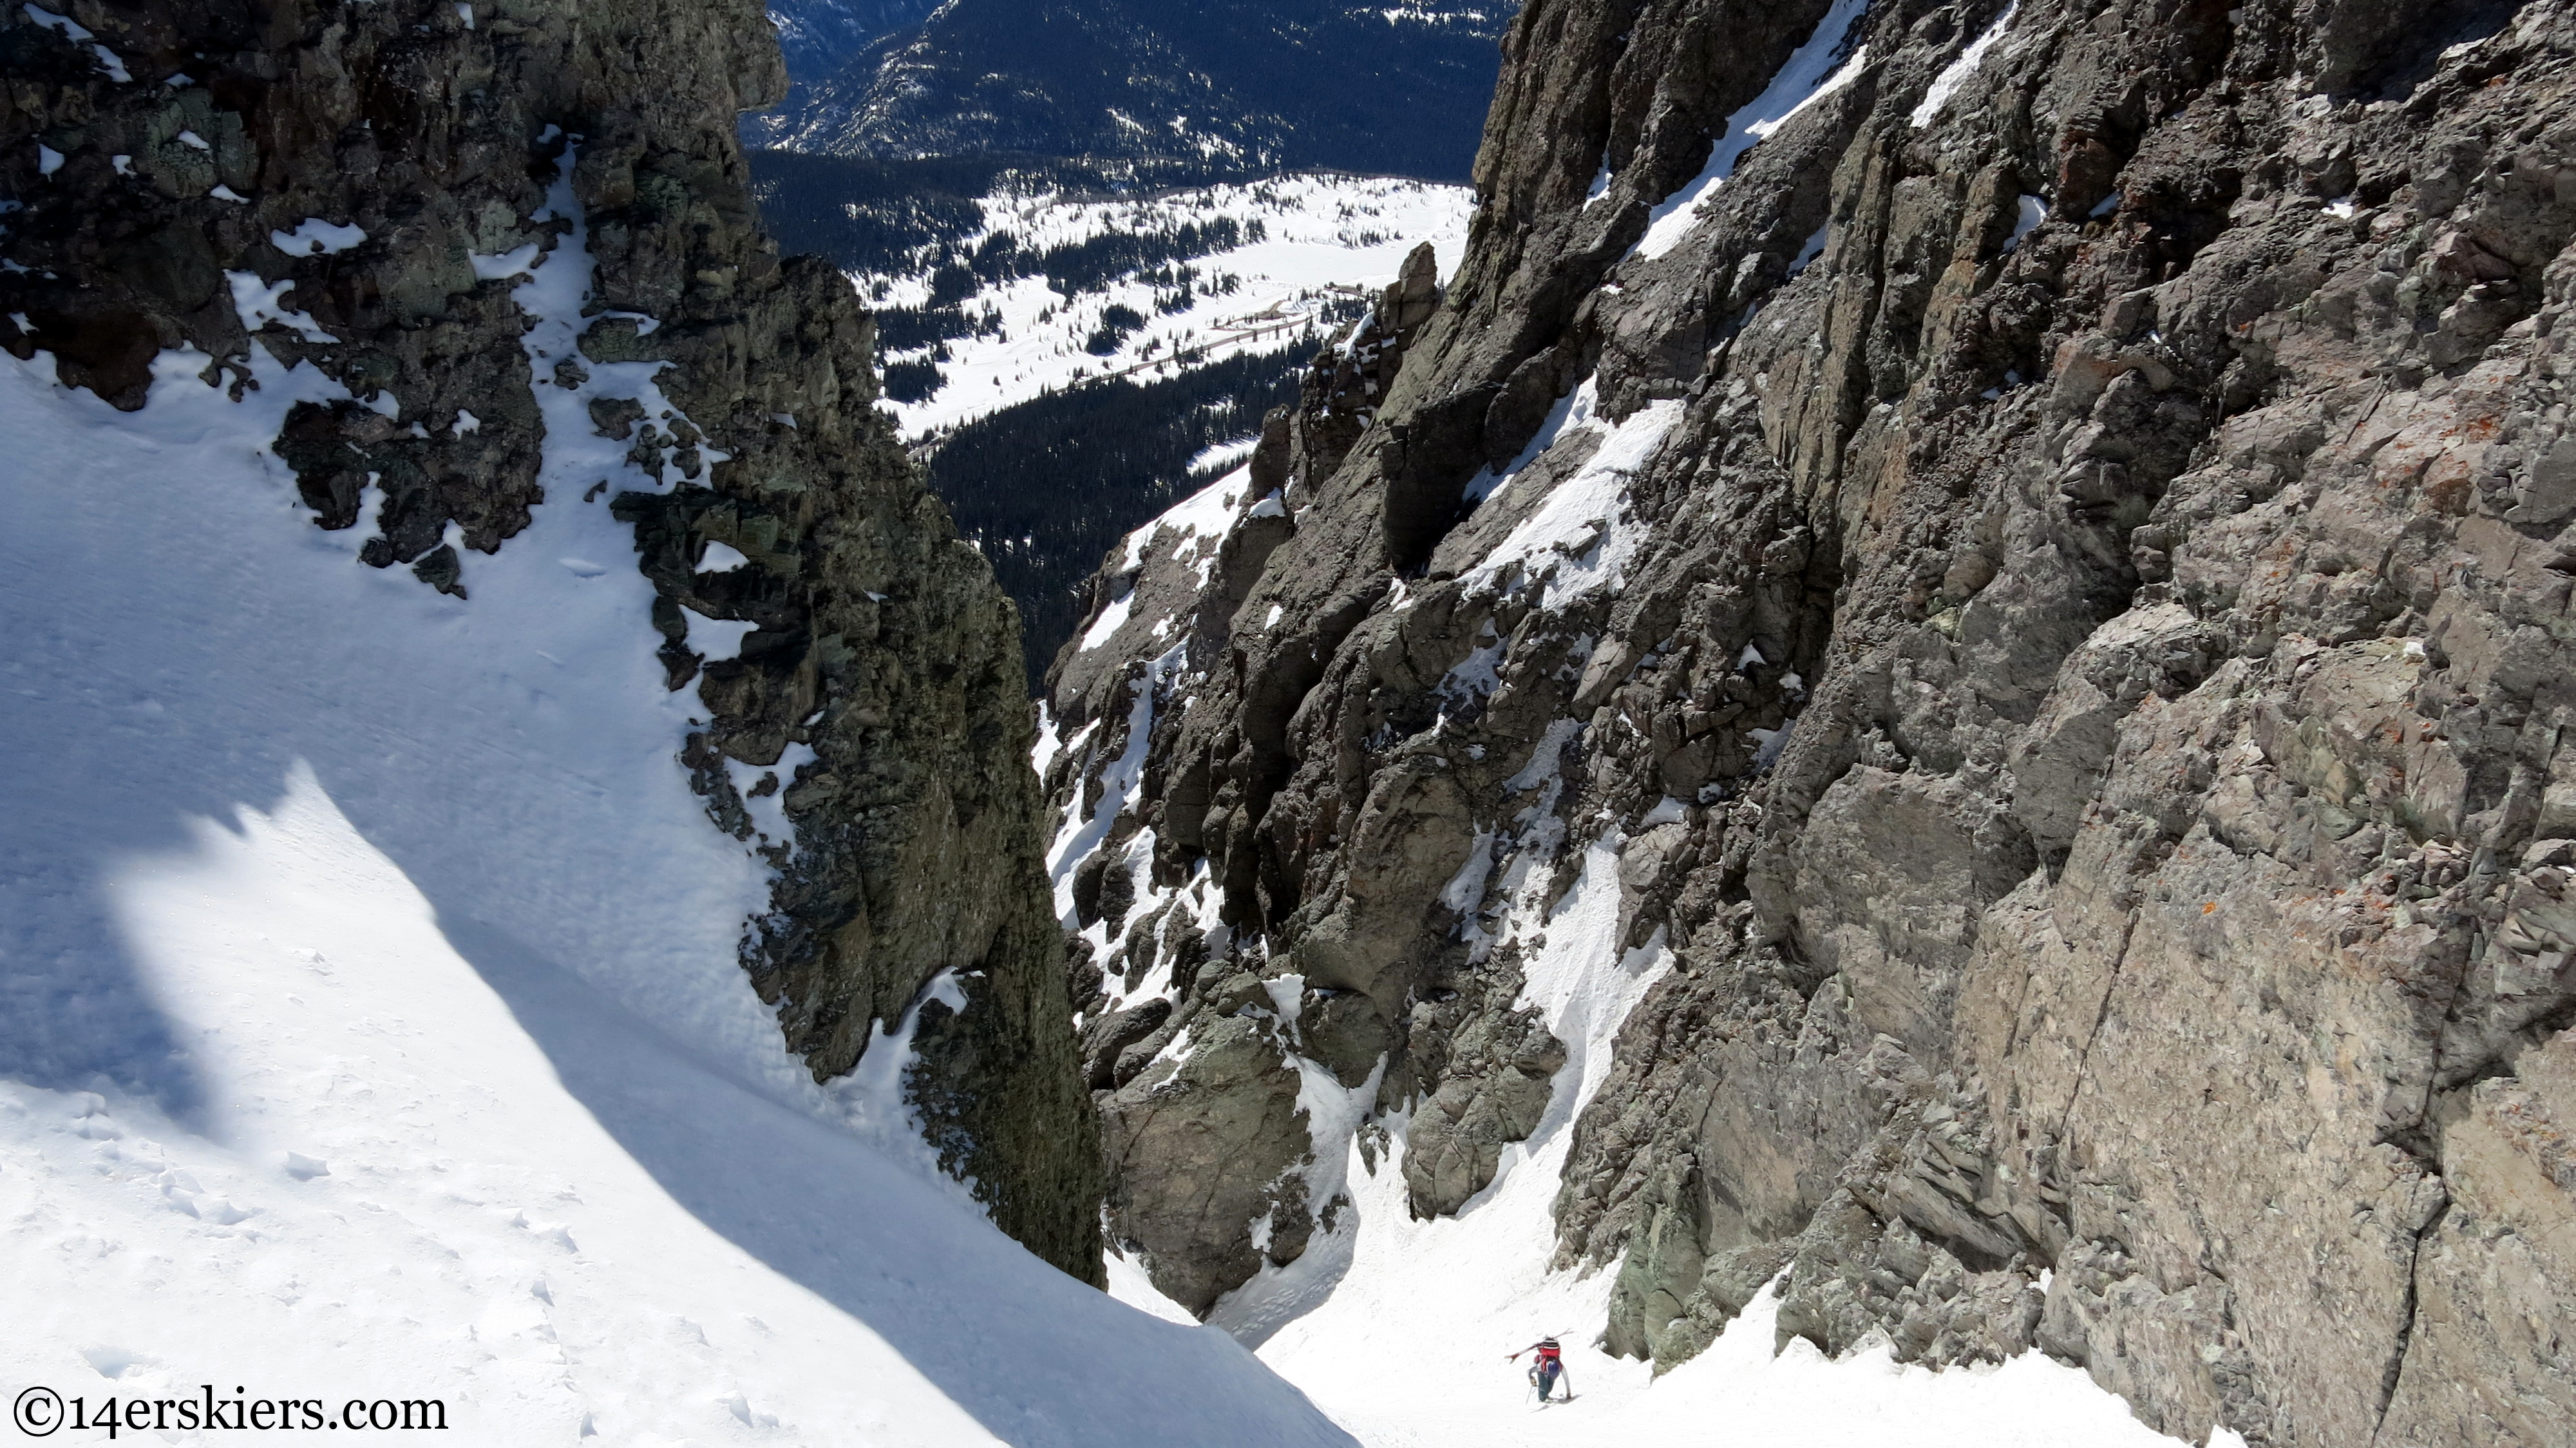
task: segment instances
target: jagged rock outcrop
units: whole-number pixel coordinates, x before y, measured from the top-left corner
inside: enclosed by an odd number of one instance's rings
[[[1299,1171],[1312,1156],[1291,1045],[1312,1054],[1346,1086],[1360,1085],[1387,1044],[1379,1017],[1325,991],[1309,1012],[1251,973],[1229,967],[1225,935],[1209,933],[1225,895],[1203,863],[1170,871],[1156,863],[1170,854],[1130,802],[1144,760],[1208,660],[1229,655],[1234,621],[1274,550],[1296,532],[1285,499],[1334,469],[1375,418],[1409,348],[1437,309],[1436,266],[1429,245],[1417,246],[1369,314],[1319,354],[1301,380],[1299,406],[1274,410],[1244,467],[1123,542],[1092,581],[1092,622],[1051,667],[1047,786],[1098,827],[1069,826],[1056,851],[1060,898],[1076,930],[1075,1006],[1082,1019],[1087,1079],[1101,1104],[1113,1185],[1109,1216],[1129,1242],[1148,1254],[1159,1289],[1201,1313],[1260,1270],[1296,1260],[1318,1222],[1338,1219],[1336,1200],[1315,1201]],[[1276,1021],[1297,1015],[1306,1030],[1294,1043],[1279,1039]],[[1204,1014],[1205,1028],[1184,1038],[1185,1028]],[[1114,975],[1092,958],[1106,949]]]
[[[672,689],[693,687],[707,717],[683,757],[715,820],[779,867],[772,910],[745,939],[745,967],[819,1078],[848,1070],[878,1022],[893,1023],[945,972],[969,1001],[962,1013],[924,999],[912,1090],[949,1165],[972,1179],[1002,1225],[1068,1272],[1099,1279],[1097,1131],[1082,1102],[1043,879],[1014,610],[908,465],[873,404],[869,319],[827,264],[779,257],[758,226],[733,130],[737,112],[775,100],[785,83],[767,21],[749,0],[369,0],[240,5],[74,1],[0,14],[0,185],[5,185],[0,344],[131,410],[174,357],[219,386],[251,387],[254,347],[338,383],[343,400],[298,404],[275,445],[321,528],[371,528],[360,557],[472,601],[476,555],[502,549],[538,507],[607,507],[633,525]],[[532,313],[512,288],[543,257],[550,277],[591,264],[578,347],[548,359],[523,348]],[[586,439],[610,461],[551,490],[540,481],[547,452]],[[689,616],[753,625],[728,659],[691,648]],[[547,403],[573,405],[574,436],[548,436]]]
[[[1161,1070],[1183,1077],[1201,1031],[1258,1029],[1299,1072],[1367,1088],[1364,1147],[1395,1143],[1416,1214],[1456,1211],[1552,1108],[1579,1109],[1556,1203],[1559,1267],[1616,1273],[1606,1344],[1668,1365],[1694,1354],[1776,1275],[1781,1329],[1838,1352],[1876,1335],[1935,1365],[2041,1349],[2083,1366],[2163,1431],[2274,1444],[2559,1443],[2576,1411],[2565,1304],[2576,1282],[2576,1183],[2564,1159],[2576,1034],[2567,632],[2576,478],[2566,420],[2576,317],[2576,9],[2562,3],[1803,0],[1532,4],[1516,21],[1477,173],[1481,205],[1466,258],[1345,457],[1275,464],[1287,526],[1248,585],[1143,570],[1121,607],[1180,627],[1069,651],[1054,696],[1063,875],[1103,841],[1126,884],[1089,926],[1098,1013],[1160,1002]],[[1162,1179],[1115,1160],[1113,1233],[1204,1284],[1277,1250],[1277,1209],[1175,1233]],[[1311,1108],[1296,1139],[1247,1161],[1274,1204],[1334,1175],[1348,1144]],[[1562,1007],[1566,971],[1638,983],[1595,1091],[1575,1093],[1603,1026]],[[1273,1071],[1188,1100],[1202,1117],[1265,1121],[1299,1088]],[[1206,954],[1185,979],[1136,968],[1146,938]],[[1112,1118],[1160,1104],[1141,1075],[1103,1099]]]

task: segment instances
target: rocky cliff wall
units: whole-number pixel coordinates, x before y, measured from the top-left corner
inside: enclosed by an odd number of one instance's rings
[[[1776,1275],[1783,1330],[1839,1352],[1874,1334],[1934,1365],[2040,1349],[2083,1366],[2165,1432],[2276,1444],[2563,1444],[2576,1417],[2576,1032],[2576,752],[2569,644],[2576,522],[2576,6],[2424,0],[1842,0],[1540,0],[1516,21],[1477,170],[1481,206],[1467,257],[1438,300],[1417,276],[1322,360],[1243,478],[1136,535],[1095,580],[1092,625],[1058,663],[1042,757],[1061,808],[1057,900],[1083,931],[1074,968],[1086,1069],[1107,1126],[1113,1232],[1178,1300],[1206,1312],[1338,1229],[1340,1161],[1396,1151],[1415,1215],[1458,1211],[1567,1091],[1569,1050],[1535,1003],[1570,955],[1650,982],[1580,1113],[1556,1203],[1558,1267],[1616,1274],[1603,1339],[1666,1365],[1689,1357]],[[1356,1129],[1315,1108],[1324,1072],[1365,1102]],[[1616,920],[1566,906],[1616,884]]]
[[[274,4],[77,1],[0,13],[1,343],[21,358],[50,352],[61,379],[132,410],[174,362],[216,387],[249,387],[253,347],[337,382],[345,400],[298,405],[274,445],[316,526],[367,532],[359,557],[472,601],[475,557],[505,547],[538,507],[607,507],[634,526],[640,565],[658,589],[653,619],[671,689],[694,688],[705,718],[682,758],[715,821],[778,867],[773,908],[745,937],[744,965],[819,1079],[848,1070],[874,1031],[922,999],[912,1091],[949,1166],[970,1177],[1002,1225],[1065,1270],[1098,1281],[1098,1158],[1078,1087],[1044,885],[1014,609],[920,484],[873,405],[870,322],[839,275],[815,259],[781,259],[759,229],[733,133],[737,112],[774,101],[786,85],[773,34],[750,0],[277,0]],[[561,356],[532,356],[517,277],[569,247],[592,265],[578,344]],[[550,408],[633,465],[550,493],[539,484]],[[944,973],[968,1002],[961,1012],[923,994]]]

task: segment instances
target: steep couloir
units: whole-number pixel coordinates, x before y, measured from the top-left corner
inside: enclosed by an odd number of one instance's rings
[[[76,0],[0,14],[0,186],[0,343],[129,410],[155,385],[251,386],[253,349],[320,371],[340,400],[298,404],[274,446],[319,527],[368,530],[360,558],[471,600],[476,556],[505,547],[538,507],[606,507],[633,524],[672,690],[694,687],[705,719],[682,759],[716,822],[777,866],[772,910],[745,934],[744,965],[819,1079],[848,1070],[876,1028],[921,1002],[912,1094],[949,1166],[969,1178],[1003,1226],[1066,1271],[1099,1281],[1099,1164],[1066,1024],[1059,935],[1045,900],[1015,611],[903,458],[873,404],[870,321],[827,264],[780,259],[757,225],[733,131],[739,111],[776,100],[785,83],[770,25],[750,0],[286,0],[272,3]],[[545,356],[530,318],[542,305],[568,308],[579,342]],[[540,259],[575,290],[533,302],[513,292]],[[547,488],[540,470],[586,449],[609,463]]]
[[[1934,1365],[2040,1349],[2084,1366],[2163,1431],[2285,1445],[2561,1443],[2576,1415],[2576,1156],[2576,697],[2567,603],[2576,581],[2576,6],[2557,0],[1537,1],[1515,22],[1476,173],[1482,208],[1456,277],[1412,276],[1322,359],[1243,477],[1135,535],[1095,580],[1091,626],[1057,664],[1043,756],[1064,820],[1053,868],[1083,942],[1074,969],[1086,1070],[1105,1123],[1113,1233],[1177,1300],[1225,1319],[1279,1269],[1348,1227],[1343,1161],[1400,1171],[1416,1216],[1457,1212],[1557,1110],[1578,1110],[1555,1204],[1556,1266],[1616,1274],[1601,1332],[1614,1351],[1682,1361],[1776,1277],[1783,1330],[1838,1352],[1873,1334]],[[1319,1108],[1324,1074],[1353,1094],[1355,1125]]]

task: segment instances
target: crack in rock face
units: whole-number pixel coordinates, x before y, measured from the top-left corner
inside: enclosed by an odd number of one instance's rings
[[[2576,1414],[2563,1304],[2576,1298],[2576,1077],[2576,735],[2564,612],[2576,567],[2576,5],[2328,1],[1715,4],[1526,9],[1513,27],[1476,177],[1481,206],[1457,275],[1408,277],[1318,359],[1211,524],[1113,556],[1091,594],[1098,633],[1050,674],[1046,780],[1064,823],[1053,868],[1112,1161],[1110,1232],[1181,1302],[1225,1322],[1340,1229],[1276,1230],[1277,1206],[1394,1159],[1417,1217],[1453,1213],[1564,1132],[1553,1265],[1614,1274],[1602,1342],[1666,1366],[1692,1357],[1776,1278],[1780,1330],[1836,1353],[1881,1336],[1908,1362],[1990,1362],[2033,1347],[2082,1366],[2162,1432],[2272,1444],[2556,1443]],[[1608,1028],[1553,1007],[1542,978],[1580,908],[1600,942],[1587,981],[1668,955]],[[1186,1161],[1148,1143],[1184,1116],[1226,1150]]]

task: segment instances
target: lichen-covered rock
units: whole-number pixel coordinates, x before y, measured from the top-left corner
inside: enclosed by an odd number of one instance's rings
[[[950,1166],[970,1178],[1006,1228],[1066,1270],[1098,1281],[1099,1156],[1066,1018],[1059,934],[1046,899],[1013,608],[922,486],[874,406],[870,322],[839,275],[815,259],[781,259],[759,228],[734,130],[738,112],[774,101],[786,84],[769,24],[750,0],[289,0],[262,6],[71,0],[0,13],[0,247],[0,344],[125,408],[142,407],[156,360],[186,348],[212,385],[247,387],[253,346],[337,380],[352,400],[297,406],[275,443],[318,527],[372,529],[358,556],[472,600],[476,556],[505,547],[538,507],[607,507],[635,526],[640,565],[660,594],[652,619],[672,689],[694,687],[705,718],[682,758],[715,821],[780,868],[772,909],[745,940],[745,966],[818,1076],[838,1075],[944,971],[960,981],[966,1009],[925,1002],[913,1091]],[[587,419],[662,489],[542,491],[540,388],[579,392],[604,369],[638,364],[651,380],[592,400]],[[580,237],[593,268],[578,354],[531,360],[514,279]],[[689,616],[752,625],[733,658],[707,658],[689,644]],[[782,811],[793,840],[756,832],[753,806]],[[719,544],[742,562],[699,571]],[[549,197],[566,173],[574,216]]]
[[[1243,971],[1327,980],[1368,1002],[1389,1042],[1363,1156],[1400,1126],[1415,1210],[1455,1210],[1493,1143],[1539,1128],[1509,1100],[1542,1061],[1523,975],[1550,905],[1615,858],[1617,949],[1669,955],[1580,1113],[1557,1199],[1559,1267],[1616,1272],[1606,1342],[1670,1365],[1697,1351],[1778,1271],[1782,1329],[1837,1352],[1881,1334],[1901,1357],[1942,1365],[2038,1348],[2084,1366],[2160,1430],[2273,1444],[2558,1442],[2576,1401],[2556,1299],[2576,1262],[2559,1063],[2576,1022],[2576,754],[2564,747],[2576,350],[2576,7],[2331,0],[2213,6],[2137,0],[1764,4],[1530,4],[1508,40],[1467,255],[1364,429],[1327,469],[1278,463],[1289,524],[1212,639],[1156,663],[1146,749],[1059,690],[1062,717],[1104,725],[1053,769],[1061,800],[1119,769],[1114,811],[1145,890],[1212,889],[1206,936]],[[1818,83],[1796,110],[1737,115],[1801,45]],[[1186,584],[1127,605],[1177,619],[1211,606]]]
[[[1307,1141],[1296,1120],[1298,1077],[1267,1030],[1239,1016],[1209,1014],[1213,1018],[1193,1034],[1178,1058],[1155,1061],[1102,1101],[1106,1149],[1117,1187],[1109,1205],[1121,1241],[1148,1253],[1155,1287],[1190,1310],[1204,1314],[1222,1294],[1250,1279],[1264,1257],[1283,1263],[1297,1258],[1312,1227],[1300,1182],[1290,1172],[1307,1158]]]

